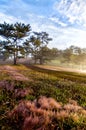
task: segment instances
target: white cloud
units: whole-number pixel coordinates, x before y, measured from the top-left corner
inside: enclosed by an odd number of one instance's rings
[[[0,11],[0,23],[6,22],[9,23],[14,23],[19,22],[23,22],[25,21],[19,18],[21,17],[16,17],[9,15],[8,15],[4,13],[1,13]]]
[[[86,31],[84,31],[80,29],[76,29],[71,27],[62,28],[56,27],[54,24],[50,25],[46,24],[42,26],[41,25],[41,30],[44,30],[50,34],[50,37],[54,38],[52,39],[54,40],[50,42],[49,47],[56,47],[62,49],[63,49],[72,45],[78,46],[81,47],[86,47]]]
[[[54,17],[50,17],[49,19],[54,22],[62,26],[62,27],[66,27],[68,25],[64,23],[59,20],[58,18]]]
[[[25,4],[22,0],[16,0],[15,1],[14,3],[13,1],[9,4],[9,8],[8,6],[4,7],[7,10],[4,11],[0,9],[0,23],[2,23],[5,21],[8,23],[13,23],[17,22],[28,23],[31,25],[32,29],[32,31],[39,31],[37,32],[46,31],[53,39],[54,40],[49,43],[49,47],[56,47],[62,49],[67,47],[71,45],[74,45],[82,47],[86,47],[86,31],[81,29],[76,29],[73,27],[69,26],[68,27],[66,21],[65,23],[61,21],[61,19],[57,17],[53,17],[51,16],[52,14],[48,17],[44,15],[39,15],[35,13],[34,15],[33,11],[31,14],[28,9],[29,7],[29,5]],[[54,6],[58,13],[58,10],[62,16],[69,18],[68,19],[71,24],[72,23],[76,22],[79,24],[77,25],[82,24],[85,28],[86,26],[86,0],[61,0],[61,2],[56,2]],[[6,11],[11,11],[12,9],[13,14],[9,13],[8,12],[8,15]],[[17,6],[14,8],[13,10],[13,6]],[[18,5],[17,2],[17,1],[18,1]],[[15,16],[14,14],[15,12]]]
[[[55,9],[61,13],[62,15],[66,15],[64,16],[68,18],[70,23],[72,23],[76,22],[80,24],[82,24],[86,23],[86,0],[69,0],[71,1],[67,0],[62,0],[59,2],[55,2],[54,6],[54,10]]]
[[[5,21],[8,23],[13,23],[11,22],[16,20],[15,19],[13,16],[7,16],[6,14],[2,13],[0,13],[0,23],[3,23]]]
[[[50,34],[49,35],[52,39],[53,37],[53,42],[52,40],[49,44],[49,47],[56,47],[62,49],[67,47],[71,45],[76,45],[82,47],[86,47],[85,42],[86,44],[86,31],[80,30],[81,29],[76,29],[72,27],[63,27],[65,28],[58,27],[52,22],[50,21],[49,23],[49,18],[48,18],[41,16],[35,16],[34,14],[30,14],[30,16],[28,13],[28,19],[26,20],[25,21],[20,18],[15,17],[13,16],[7,15],[3,13],[0,13],[0,23],[3,23],[5,20],[8,24],[9,23],[21,22],[28,23],[28,20],[30,24],[31,23],[32,30],[35,31],[42,32],[40,31],[45,31]],[[57,21],[58,23],[58,20]]]
[[[70,46],[73,45],[81,47],[86,47],[86,31],[84,31],[80,29],[76,29],[72,27],[65,27],[63,28],[55,26],[53,23],[45,23],[45,24],[40,22],[39,20],[39,22],[35,22],[35,24],[33,21],[32,26],[34,31],[39,31],[37,32],[44,31],[45,31],[50,34],[49,35],[52,39],[53,37],[53,42],[52,40],[49,44],[49,47],[56,47],[62,49]]]

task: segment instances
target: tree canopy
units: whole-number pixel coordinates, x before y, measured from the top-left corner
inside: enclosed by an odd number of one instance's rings
[[[36,63],[39,58],[40,64],[43,64],[45,58],[45,54],[47,46],[49,42],[49,41],[53,40],[49,37],[49,34],[45,32],[33,32],[32,34],[31,29],[31,28],[30,24],[24,25],[26,24],[22,23],[9,24],[5,22],[2,24],[0,24],[0,35],[3,39],[4,40],[0,41],[0,46],[1,44],[0,49],[1,51],[0,52],[5,56],[3,57],[8,58],[10,56],[14,58],[14,64],[17,64],[17,61],[18,57],[23,57],[29,55],[30,52],[33,58],[34,58],[35,62]]]
[[[0,34],[3,38],[4,40],[1,42],[3,46],[3,52],[5,53],[7,52],[14,57],[14,64],[16,64],[18,56],[18,55],[22,54],[23,51],[24,53],[24,48],[22,44],[22,43],[25,38],[25,37],[29,36],[29,32],[31,31],[31,28],[29,24],[26,25],[21,23],[9,24],[8,24],[4,22],[3,24],[0,24]]]

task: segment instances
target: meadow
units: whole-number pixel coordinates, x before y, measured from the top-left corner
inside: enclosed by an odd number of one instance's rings
[[[86,130],[86,75],[85,73],[75,72],[66,71],[66,69],[62,70],[55,70],[45,67],[41,66],[23,65],[18,65],[0,66],[0,105],[0,129],[3,130]]]

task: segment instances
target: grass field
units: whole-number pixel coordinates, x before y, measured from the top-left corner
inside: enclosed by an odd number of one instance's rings
[[[86,75],[85,73],[81,73],[77,71],[75,72],[61,68],[57,67],[57,68],[49,66],[33,66],[15,65],[17,66],[9,65],[1,66],[0,67],[0,102],[1,103],[0,110],[0,126],[1,130],[86,130]]]

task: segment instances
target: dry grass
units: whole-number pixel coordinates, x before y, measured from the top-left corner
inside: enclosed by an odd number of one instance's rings
[[[83,73],[86,74],[86,71],[78,69],[71,68],[65,67],[56,66],[46,65],[35,65],[38,67],[51,70],[58,71],[71,72]]]
[[[7,72],[7,73],[10,77],[10,78],[21,81],[28,81],[29,80],[28,77],[24,76],[24,75],[19,73],[18,70],[20,68],[25,69],[25,67],[19,67],[19,68],[12,66],[8,65],[4,65],[3,68],[1,65],[0,70],[6,72]]]
[[[70,73],[66,73],[60,72],[54,73],[54,71],[46,73],[44,73],[44,69],[42,72],[40,71],[35,70],[35,71],[31,69],[21,65],[17,65],[19,66],[8,66],[2,67],[1,72],[4,72],[10,75],[11,79],[9,80],[1,80],[0,83],[1,96],[0,98],[2,102],[2,108],[0,112],[2,112],[2,125],[1,129],[6,130],[6,128],[10,130],[11,127],[11,130],[75,130],[73,129],[80,130],[86,130],[86,110],[84,109],[86,105],[85,99],[86,99],[85,95],[86,86],[85,82],[86,76],[82,77],[75,74]],[[22,75],[29,78],[29,76],[32,80],[31,82],[27,82],[30,80],[19,81],[21,80],[18,80],[18,76],[20,76],[20,79],[23,80],[24,78],[25,77],[21,78],[21,74]],[[79,106],[78,103],[81,103],[83,107]],[[32,100],[34,101],[28,101],[28,99]],[[79,81],[81,81],[79,87]],[[48,97],[54,97],[52,98],[46,98]],[[46,95],[44,96],[39,96],[41,95]],[[62,102],[66,104],[59,103]],[[73,81],[72,83],[72,79],[74,79]],[[52,99],[55,98],[56,100]],[[55,101],[58,100],[59,102]],[[17,74],[19,73],[20,75]],[[69,103],[68,101],[69,98]],[[75,100],[70,100],[73,99]]]

